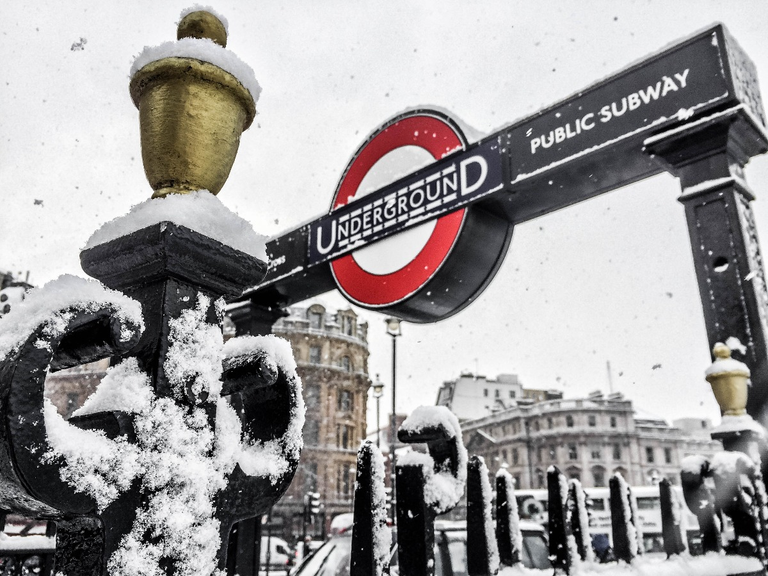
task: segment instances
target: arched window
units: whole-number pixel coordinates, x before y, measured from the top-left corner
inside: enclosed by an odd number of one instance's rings
[[[566,426],[570,428],[574,427],[574,420],[572,415],[567,415],[566,418]]]
[[[592,468],[591,474],[592,472],[593,483],[594,487],[606,487],[606,469],[600,466],[596,466]]]
[[[340,361],[340,366],[343,370],[347,372],[351,372],[352,370],[352,366],[351,361],[349,356],[343,356]]]

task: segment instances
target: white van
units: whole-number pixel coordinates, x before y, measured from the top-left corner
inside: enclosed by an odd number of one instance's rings
[[[281,576],[286,574],[294,564],[295,558],[294,553],[286,541],[278,537],[272,536],[261,536],[260,559],[260,565],[259,574],[265,574],[268,572],[277,576]]]

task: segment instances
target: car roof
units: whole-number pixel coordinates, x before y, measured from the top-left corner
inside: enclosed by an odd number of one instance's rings
[[[467,526],[465,521],[435,520],[435,531],[443,531],[466,530]],[[521,530],[534,532],[545,532],[543,526],[534,522],[523,520],[519,520],[519,526]]]

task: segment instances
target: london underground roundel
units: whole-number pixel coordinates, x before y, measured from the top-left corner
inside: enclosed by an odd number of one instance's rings
[[[331,269],[338,288],[349,300],[363,307],[390,313],[411,322],[432,322],[448,317],[468,305],[488,284],[501,264],[511,238],[512,227],[508,222],[473,204],[459,209],[333,260]],[[439,111],[419,110],[401,115],[384,124],[361,146],[348,165],[337,187],[332,204],[331,212],[364,195],[371,181],[388,184],[399,175],[414,169],[413,162],[430,163],[467,147],[467,141],[457,124]],[[426,203],[431,189],[413,190],[412,186],[407,200]],[[391,202],[406,202],[405,197]]]

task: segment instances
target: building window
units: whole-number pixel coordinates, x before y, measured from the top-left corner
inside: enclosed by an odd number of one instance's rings
[[[537,486],[540,490],[541,489],[546,487],[546,481],[545,474],[542,470],[538,470],[536,471],[537,481]]]
[[[319,430],[320,424],[318,420],[314,419],[307,419],[303,430],[304,442],[305,445],[318,445],[319,441]]]
[[[602,459],[601,448],[600,446],[596,446],[591,449],[591,458],[595,460],[600,460]]]
[[[340,366],[343,370],[347,372],[351,372],[351,362],[349,356],[343,356],[340,361]]]
[[[596,425],[596,416],[594,415],[589,415],[588,418],[588,426],[591,427],[595,427]]]
[[[337,478],[337,495],[349,498],[351,491],[351,467],[349,464],[345,464],[338,467]]]
[[[605,487],[605,471],[600,468],[594,468],[592,471],[593,479],[593,483],[595,487]]]
[[[575,444],[569,444],[568,447],[568,456],[569,460],[577,460],[578,458],[578,454],[577,445]]]
[[[341,315],[341,333],[350,336],[354,336],[354,319],[351,317],[345,315]]]
[[[537,433],[540,429],[540,425],[538,420],[537,420],[535,421],[534,422],[534,429]]]
[[[509,398],[513,399],[516,398],[516,392],[514,390],[510,390],[509,393]]]
[[[513,448],[512,451],[512,464],[517,465],[519,461],[519,453],[517,448]]]
[[[496,389],[494,395],[495,398],[500,398],[500,390],[498,389]]]
[[[507,463],[508,461],[508,454],[506,449],[502,450],[502,461],[503,463]]]
[[[614,461],[622,460],[621,459],[621,448],[620,444],[616,443],[614,445],[613,443],[612,456]]]
[[[646,455],[646,459],[647,463],[654,463],[654,451],[653,447],[646,447],[645,449]]]
[[[484,397],[488,397],[488,390],[487,388],[483,390],[483,393]]]
[[[515,475],[513,479],[515,488],[519,488],[520,486],[520,477],[519,475]]]
[[[543,449],[540,445],[538,448],[537,446],[537,462],[541,464],[542,460]]]
[[[550,461],[552,461],[553,462],[557,460],[557,456],[556,447],[555,445],[550,445],[549,450]]]
[[[665,448],[664,449],[664,453],[665,463],[668,464],[672,464],[672,452],[671,448],[667,447]]]
[[[309,362],[313,364],[321,364],[321,346],[310,346],[309,353]]]
[[[551,429],[553,428],[553,419],[550,417],[548,417],[547,420],[548,428]]]
[[[610,419],[610,425],[612,428],[616,428],[617,426],[617,419],[615,416],[611,416]]]
[[[567,416],[566,417],[566,426],[570,428],[574,427],[574,421],[573,416],[569,415]]]
[[[349,427],[345,425],[337,425],[337,447],[344,449],[348,449],[352,444],[351,440]]]
[[[322,329],[322,317],[323,315],[319,312],[309,312],[309,318],[310,328],[315,329]]]
[[[337,405],[337,410],[347,412],[352,411],[353,405],[353,392],[346,390],[341,390],[338,396]]]

